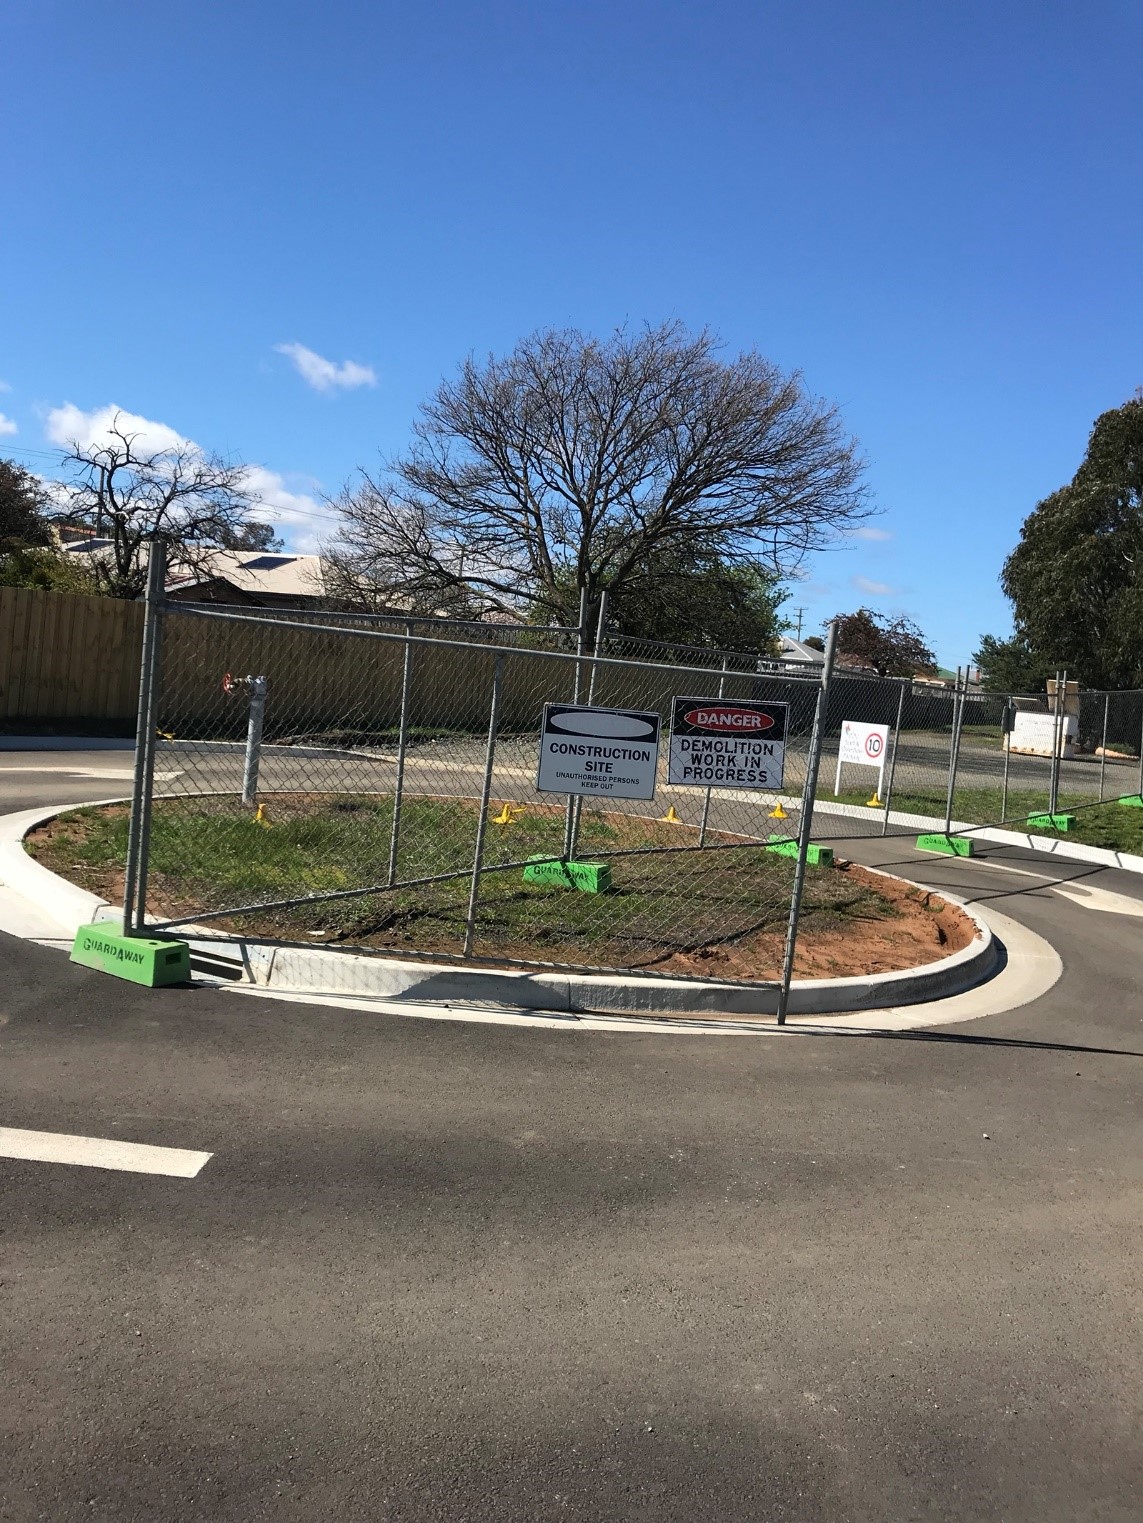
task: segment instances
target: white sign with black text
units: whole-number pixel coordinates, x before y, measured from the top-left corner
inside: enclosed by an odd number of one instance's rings
[[[777,791],[782,787],[789,704],[779,702],[675,697],[673,703],[668,776],[670,784],[754,791]]]
[[[608,798],[650,799],[654,797],[661,724],[659,713],[549,703],[544,706],[536,787],[539,792],[592,795]]]
[[[885,763],[888,750],[889,725],[856,722],[847,720],[842,723],[835,780],[835,796],[840,792],[841,768],[844,763],[876,768],[878,772],[876,796],[880,797],[883,787]]]

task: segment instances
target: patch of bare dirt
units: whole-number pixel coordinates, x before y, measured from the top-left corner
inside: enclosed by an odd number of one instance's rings
[[[850,917],[836,929],[804,928],[799,930],[794,967],[795,978],[836,978],[904,970],[934,962],[968,946],[977,934],[972,920],[958,907],[934,894],[898,879],[877,874],[852,863],[834,867],[860,883],[890,905],[889,916]],[[769,931],[731,943],[678,954],[656,965],[656,971],[711,978],[765,980],[780,977],[784,951],[784,931]]]

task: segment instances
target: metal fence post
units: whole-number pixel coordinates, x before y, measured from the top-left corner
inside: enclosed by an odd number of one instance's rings
[[[1010,697],[1005,699],[1005,707],[1002,719],[1002,745],[1003,753],[1002,798],[1000,817],[1000,823],[1007,822],[1007,804],[1012,736],[1014,723],[1013,699]]]
[[[1143,729],[1141,729],[1140,748],[1140,760],[1138,786],[1137,791],[1139,796],[1143,797]]]
[[[808,756],[798,837],[798,848],[788,921],[777,1013],[777,1025],[785,1025],[796,947],[796,942],[818,776],[827,722],[827,712],[838,626],[836,620],[829,624],[820,687],[816,704]]]
[[[912,680],[905,678],[901,682],[893,739],[893,748],[890,757],[881,835],[887,836],[894,783],[895,771],[902,721],[906,682]]]
[[[954,804],[955,786],[964,710],[964,694],[961,681],[961,670],[958,666],[954,695],[953,726],[950,749],[950,759],[946,806],[945,835],[950,834]],[[967,688],[967,671],[963,682]]]
[[[711,804],[712,788],[708,787],[705,792],[698,844],[700,849],[705,846]],[[717,696],[720,701],[725,697],[726,677],[728,669],[729,657],[723,657],[721,668],[721,673]]]
[[[1100,759],[1099,803],[1103,804],[1105,796],[1105,778],[1107,758],[1107,744],[1109,716],[1110,692],[1106,692],[1105,698]]]
[[[396,881],[399,834],[407,745],[409,698],[412,662],[412,623],[407,623],[406,628],[406,638],[403,664],[398,746],[387,884],[391,889]]]
[[[606,638],[606,619],[609,596],[607,589],[601,593],[593,655],[590,670],[586,702],[589,706],[594,702],[597,676],[598,662],[603,652]],[[570,835],[567,840],[567,859],[573,859],[577,849],[583,803],[583,795],[575,795],[571,800],[573,806]]]
[[[1056,674],[1055,701],[1053,711],[1053,746],[1050,778],[1049,813],[1053,815],[1057,812],[1060,768],[1060,753],[1062,742],[1062,730],[1064,707],[1064,697],[1066,693],[1067,673],[1065,669],[1061,675],[1059,670]]]
[[[124,888],[123,935],[128,936],[140,932],[145,917],[147,864],[149,849],[151,810],[161,668],[161,620],[165,589],[166,558],[164,541],[157,537],[149,545],[133,782]]]
[[[250,701],[247,738],[244,759],[242,801],[245,806],[253,807],[256,801],[260,763],[260,753],[269,680],[263,675],[248,678]]]
[[[139,847],[141,831],[148,745],[155,729],[152,719],[157,664],[155,660],[155,635],[165,570],[161,542],[152,542],[149,553],[141,661],[131,808],[125,869],[123,935],[131,935],[136,928],[136,900]]]
[[[574,667],[573,702],[578,704],[580,700],[582,677],[582,660],[586,647],[586,630],[588,610],[588,596],[586,588],[581,588],[578,631],[577,636],[577,660]],[[566,861],[571,856],[574,832],[576,827],[576,795],[569,795],[565,813],[565,822],[563,846],[563,857]]]
[[[474,939],[483,851],[487,825],[501,698],[504,656],[501,652],[495,659],[490,715],[482,789],[463,950],[463,957],[471,956]]]

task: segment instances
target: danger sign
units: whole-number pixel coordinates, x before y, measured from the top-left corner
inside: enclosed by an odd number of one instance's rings
[[[668,782],[677,785],[775,791],[782,786],[789,705],[784,703],[675,697],[672,702],[672,726],[669,754]]]

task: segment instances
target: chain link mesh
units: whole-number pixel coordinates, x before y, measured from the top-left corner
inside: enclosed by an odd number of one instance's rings
[[[749,935],[781,937],[790,910],[794,863],[777,847],[797,837],[820,672],[790,675],[747,653],[702,652],[613,637],[587,655],[578,630],[469,625],[422,618],[167,606],[163,609],[158,741],[147,872],[146,916],[152,925],[209,924],[222,931],[429,956],[718,976],[719,950]],[[841,671],[829,689],[814,827],[817,840],[1025,823],[1054,804],[1061,814],[1140,791],[1143,693],[1083,693],[1024,695],[995,695]],[[567,797],[536,791],[542,708],[589,697],[594,706],[656,711],[664,727],[654,801],[584,798],[569,817]],[[781,701],[791,706],[782,794],[670,785],[667,741],[674,698]],[[572,838],[575,860],[610,868],[610,889],[596,893],[525,879],[529,863],[566,860]],[[837,765],[846,720],[886,727],[884,766]],[[1065,727],[1065,756],[1016,744],[1029,723]],[[262,683],[266,683],[258,744],[251,750],[249,733]],[[489,767],[490,712],[497,670],[500,701]],[[811,874],[805,906],[812,908],[819,881]]]
[[[1053,682],[1040,694],[959,693],[920,682],[847,675],[836,671],[829,694],[827,731],[816,805],[818,834],[854,838],[946,830],[963,835],[984,826],[1043,830],[1053,799],[1053,742],[1059,730],[1055,783],[1055,812],[1062,816],[1139,792],[1143,776],[1139,761],[1143,706],[1140,692],[1078,692],[1070,686],[1056,713]],[[846,720],[888,727],[884,787],[877,768],[846,763],[837,768],[841,729]],[[1020,715],[1033,720],[1026,731]]]
[[[764,848],[794,838],[818,682],[710,667],[587,656],[542,647],[574,642],[576,631],[536,632],[532,642],[472,639],[452,625],[447,640],[417,633],[427,621],[218,611],[168,604],[163,613],[158,740],[147,881],[147,917],[152,925],[210,924],[233,932],[375,947],[406,954],[457,956],[465,946],[487,756],[493,677],[499,661],[502,688],[470,951],[479,958],[563,965],[693,972],[710,949],[752,932],[785,932],[794,862]],[[539,730],[544,703],[587,699],[599,706],[658,711],[664,738],[654,801],[584,799],[576,819],[576,859],[610,867],[611,891],[586,894],[523,879],[529,861],[563,857],[568,799],[535,790]],[[670,703],[675,695],[711,699],[763,698],[791,704],[784,794],[674,787],[666,782]],[[251,782],[246,745],[257,678],[266,679],[255,787]]]

